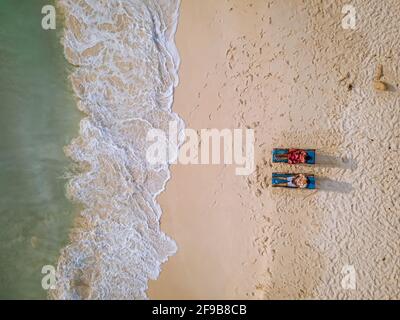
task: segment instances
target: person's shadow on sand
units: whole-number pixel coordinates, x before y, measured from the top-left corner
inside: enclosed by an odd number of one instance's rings
[[[340,157],[322,154],[318,154],[316,158],[316,166],[325,167],[334,167],[343,169],[347,169],[354,170],[357,168],[357,164],[355,160],[351,158],[345,157],[346,156]]]
[[[317,185],[319,190],[325,191],[329,191],[343,193],[349,193],[351,192],[353,188],[351,184],[346,182],[341,182],[333,180],[324,177],[320,177],[318,178],[317,179]]]

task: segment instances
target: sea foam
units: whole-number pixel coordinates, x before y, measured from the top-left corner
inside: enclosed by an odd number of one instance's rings
[[[155,128],[168,132],[169,121],[178,121],[179,132],[183,132],[183,121],[171,110],[174,88],[178,82],[179,57],[173,40],[177,25],[179,0],[59,0],[58,4],[65,16],[63,43],[67,60],[76,67],[71,76],[71,81],[79,109],[87,115],[81,120],[79,136],[65,148],[66,154],[80,166],[79,173],[74,175],[67,185],[67,195],[83,207],[72,230],[70,244],[62,250],[57,267],[57,286],[49,296],[60,299],[145,299],[148,280],[158,278],[161,264],[177,251],[176,244],[160,230],[159,224],[161,209],[155,198],[164,188],[170,173],[167,165],[150,165],[146,160],[146,149],[150,143],[145,140],[148,129]]]

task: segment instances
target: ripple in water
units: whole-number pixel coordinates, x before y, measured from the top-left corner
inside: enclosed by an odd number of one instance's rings
[[[178,82],[177,72],[179,60],[173,39],[177,25],[179,0],[60,0],[59,4],[65,15],[65,30],[63,42],[66,56],[70,63],[76,66],[71,78],[79,109],[87,115],[80,123],[80,135],[65,148],[66,154],[80,165],[80,171],[68,183],[68,195],[72,200],[82,204],[84,208],[77,220],[71,235],[71,243],[62,250],[57,269],[57,288],[51,292],[51,298],[68,299],[145,299],[148,280],[158,278],[161,264],[176,252],[176,244],[160,230],[159,222],[161,210],[155,198],[162,191],[169,176],[169,166],[152,166],[145,160],[147,131],[154,127],[168,132],[168,121],[178,121],[181,133],[183,129],[183,123],[171,109],[174,88]]]

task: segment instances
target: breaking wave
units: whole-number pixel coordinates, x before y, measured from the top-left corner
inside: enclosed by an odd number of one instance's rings
[[[179,0],[59,0],[58,4],[65,16],[65,27],[63,39],[64,50],[68,61],[76,67],[70,78],[79,109],[87,115],[81,120],[79,136],[65,148],[66,155],[79,165],[79,171],[69,181],[67,187],[68,196],[83,207],[72,230],[70,244],[62,250],[57,267],[57,286],[50,294],[51,298],[64,299],[145,299],[148,280],[158,278],[161,264],[176,252],[176,244],[160,230],[159,220],[162,211],[155,197],[163,190],[170,173],[167,165],[150,165],[146,160],[146,135],[149,129],[156,128],[168,132],[169,121],[178,121],[180,133],[184,122],[171,110],[174,88],[178,82],[179,57],[173,41],[178,18]]]

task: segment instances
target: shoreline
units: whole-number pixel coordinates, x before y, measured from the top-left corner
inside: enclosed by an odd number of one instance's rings
[[[240,197],[232,198],[232,193],[237,194],[244,193],[247,186],[244,182],[246,178],[235,175],[235,165],[171,165],[171,176],[166,189],[158,198],[164,212],[161,222],[162,229],[173,237],[178,245],[178,252],[163,266],[159,279],[150,282],[148,294],[151,299],[201,299],[205,298],[244,299],[253,297],[253,275],[258,269],[250,261],[256,260],[256,253],[246,251],[252,245],[251,240],[242,237],[252,233],[256,226],[255,222],[248,220]],[[173,109],[184,120],[186,127],[194,129],[211,128],[237,128],[235,119],[222,115],[227,109],[218,106],[219,93],[215,91],[220,84],[210,66],[225,64],[225,58],[217,52],[221,50],[218,35],[209,30],[201,36],[196,36],[196,45],[188,42],[191,33],[200,34],[203,26],[211,24],[215,17],[210,13],[215,10],[222,10],[227,4],[207,2],[197,3],[191,1],[181,1],[181,10],[176,37],[176,44],[182,60],[179,71],[180,83],[175,91]],[[210,116],[214,111],[217,115],[210,121]],[[244,234],[235,234],[239,227]],[[209,106],[201,103],[205,100],[209,101]],[[221,179],[220,183],[211,183],[217,179]],[[189,61],[198,61],[194,65]],[[203,100],[202,94],[207,91]]]
[[[79,168],[68,181],[67,194],[71,201],[81,205],[82,210],[76,218],[70,234],[70,243],[61,251],[57,267],[57,287],[50,292],[50,297],[56,299],[146,299],[147,280],[157,278],[161,266],[176,250],[176,243],[160,229],[159,221],[162,211],[156,200],[157,195],[162,191],[170,175],[168,165],[150,165],[146,160],[146,151],[149,145],[145,137],[151,128],[167,131],[169,121],[176,121],[182,126],[179,117],[171,111],[173,86],[177,84],[177,66],[179,60],[171,42],[177,21],[178,1],[115,2],[111,11],[105,2],[90,3],[82,0],[77,3],[67,0],[60,0],[58,4],[65,16],[65,26],[63,39],[64,51],[67,60],[76,67],[70,77],[78,109],[86,115],[80,122],[79,135],[64,148],[65,153]]]

